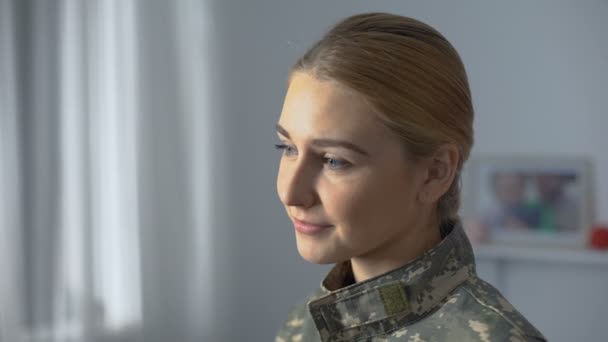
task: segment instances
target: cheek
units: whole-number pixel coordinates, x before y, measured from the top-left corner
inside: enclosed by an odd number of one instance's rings
[[[282,185],[281,187],[281,166],[279,165],[277,174],[276,179],[276,189],[277,193],[279,196],[280,197]]]
[[[415,210],[414,204],[415,196],[412,185],[405,181],[398,182],[393,174],[373,177],[369,177],[364,180],[349,183],[327,194],[328,199],[325,206],[328,211],[341,227],[340,233],[343,239],[356,243],[361,240],[376,240],[396,229],[400,229],[411,220]]]
[[[283,197],[285,189],[285,174],[282,160],[279,164],[276,181],[276,188],[277,194],[281,201],[284,202],[284,198]]]
[[[366,182],[362,181],[362,177],[335,178],[327,177],[320,182],[318,188],[318,194],[323,210],[332,223],[339,228],[336,232],[339,236],[340,240],[344,240],[350,235],[349,232],[358,221],[365,216],[359,212],[368,205],[366,195],[370,193]]]

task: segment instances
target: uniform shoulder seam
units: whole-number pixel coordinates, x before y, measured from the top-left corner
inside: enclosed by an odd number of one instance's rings
[[[505,315],[499,309],[494,306],[487,303],[480,298],[469,289],[465,286],[462,288],[479,304],[493,311],[510,325],[516,329],[522,334],[522,336],[536,337],[535,335],[531,335],[527,332]]]

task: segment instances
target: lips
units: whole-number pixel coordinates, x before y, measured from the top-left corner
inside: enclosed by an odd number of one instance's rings
[[[294,217],[294,221],[299,224],[303,225],[312,226],[318,226],[322,227],[329,226],[331,225],[324,223],[317,223],[313,221],[302,220],[296,219]]]
[[[294,226],[297,231],[301,233],[311,235],[311,234],[315,234],[333,226],[323,223],[313,223],[305,221],[302,221],[294,218]]]

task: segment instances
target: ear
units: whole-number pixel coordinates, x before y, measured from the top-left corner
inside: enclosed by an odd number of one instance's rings
[[[418,200],[424,203],[430,204],[438,202],[441,197],[448,191],[454,180],[456,173],[460,157],[459,151],[455,145],[451,144],[445,144],[440,146],[432,156],[424,161],[424,181],[418,195]]]

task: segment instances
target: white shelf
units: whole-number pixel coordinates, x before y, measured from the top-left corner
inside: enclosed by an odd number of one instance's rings
[[[509,261],[538,262],[568,264],[578,264],[602,266],[608,267],[608,251],[596,251],[588,249],[537,247],[519,247],[504,245],[497,245],[487,244],[481,245],[473,246],[476,260],[481,261]]]

